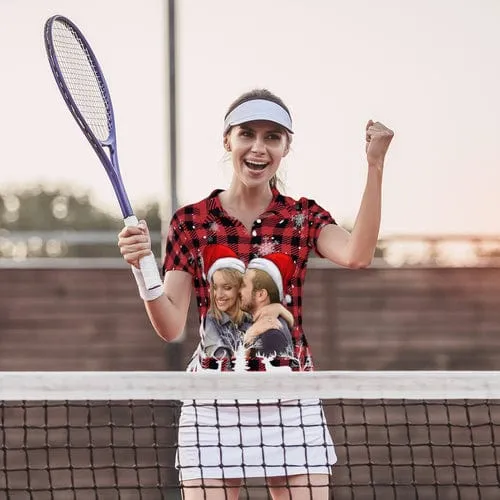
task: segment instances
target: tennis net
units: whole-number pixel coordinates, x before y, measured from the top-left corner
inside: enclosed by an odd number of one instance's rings
[[[334,440],[337,459],[329,479],[329,498],[337,500],[482,499],[500,499],[500,372],[333,372],[285,373],[277,371],[261,373],[107,372],[0,372],[0,498],[17,500],[118,499],[180,499],[179,472],[176,468],[176,453],[179,449],[179,419],[182,402],[188,407],[227,405],[264,407],[288,405],[292,401],[321,398],[328,428]],[[239,498],[266,499],[271,497],[264,478],[255,477],[244,481]],[[214,490],[208,481],[201,486],[199,498],[231,498]],[[218,437],[224,424],[217,423],[208,432]],[[234,425],[243,437],[248,430],[239,420]],[[297,425],[307,430],[308,423],[299,418]],[[288,432],[286,424],[277,422],[282,432]],[[294,485],[283,486],[292,494]],[[220,456],[216,445],[212,456]]]

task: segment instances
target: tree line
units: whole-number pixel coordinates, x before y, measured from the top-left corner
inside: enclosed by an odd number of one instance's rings
[[[69,245],[63,238],[49,237],[49,235],[88,231],[92,234],[118,233],[123,224],[122,218],[99,207],[92,202],[91,196],[87,193],[82,194],[63,187],[49,188],[40,185],[16,191],[11,190],[0,192],[0,257],[86,257],[120,257],[115,242],[111,237],[109,242],[96,242],[88,241]],[[159,202],[153,201],[145,206],[136,208],[136,216],[147,220],[150,231],[157,233],[161,230],[161,218]]]

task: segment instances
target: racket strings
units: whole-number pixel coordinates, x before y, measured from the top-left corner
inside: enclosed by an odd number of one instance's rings
[[[111,106],[108,100],[100,74],[88,52],[87,48],[78,35],[71,27],[61,22],[55,22],[52,28],[53,45],[63,78],[77,107],[87,124],[98,140],[105,141],[109,138],[112,126]]]

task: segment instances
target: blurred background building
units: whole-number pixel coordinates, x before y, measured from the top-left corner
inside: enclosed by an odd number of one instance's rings
[[[499,284],[500,226],[494,207],[499,174],[497,148],[499,95],[493,82],[500,80],[499,69],[491,65],[490,51],[500,43],[500,33],[492,21],[500,11],[500,3],[488,2],[473,6],[428,2],[403,7],[395,0],[384,0],[375,10],[364,0],[347,5],[318,0],[310,3],[256,0],[252,12],[227,0],[210,2],[162,0],[147,2],[138,17],[136,2],[90,0],[84,6],[60,0],[4,3],[0,7],[3,17],[12,21],[0,35],[8,40],[11,27],[22,20],[26,27],[26,39],[4,55],[20,68],[16,87],[10,80],[1,81],[4,95],[24,95],[31,119],[22,121],[14,100],[6,100],[0,133],[7,141],[1,151],[0,194],[0,369],[23,369],[182,369],[197,340],[196,312],[193,307],[184,340],[166,346],[152,331],[128,270],[119,255],[115,240],[122,224],[110,185],[94,154],[63,104],[46,61],[41,36],[44,20],[58,11],[75,21],[89,38],[105,71],[114,102],[123,176],[138,216],[147,219],[160,264],[163,237],[173,210],[229,183],[232,168],[221,157],[221,123],[226,107],[238,94],[253,87],[269,87],[291,106],[297,131],[292,150],[281,170],[288,195],[313,197],[349,229],[355,217],[365,177],[363,131],[367,118],[380,119],[397,132],[386,164],[382,229],[375,262],[370,269],[356,272],[340,269],[312,256],[305,292],[305,323],[320,369],[432,369],[499,368],[496,340],[500,327],[497,301]],[[288,40],[286,49],[269,50],[270,40]],[[105,19],[119,3],[113,31]],[[24,86],[35,77],[41,99]],[[19,67],[20,60],[32,62]]]

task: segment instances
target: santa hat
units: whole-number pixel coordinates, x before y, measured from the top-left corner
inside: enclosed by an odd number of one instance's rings
[[[291,300],[290,296],[284,293],[294,273],[295,265],[291,257],[288,255],[280,253],[273,253],[259,258],[255,258],[250,261],[247,267],[249,269],[256,269],[261,270],[270,275],[277,287],[279,292],[279,297],[282,302],[285,298],[287,303]]]
[[[225,268],[229,268],[237,270],[243,274],[245,271],[245,265],[230,248],[223,245],[215,245],[207,245],[203,251],[203,263],[204,271],[207,281],[211,282],[211,279],[215,271]]]

